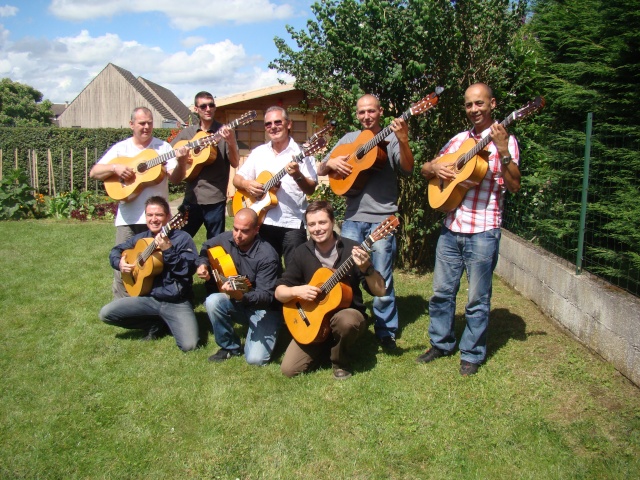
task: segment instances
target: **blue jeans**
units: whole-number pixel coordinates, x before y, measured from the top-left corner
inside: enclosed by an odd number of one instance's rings
[[[142,297],[128,297],[114,300],[102,308],[99,314],[99,319],[108,324],[128,329],[140,329],[148,331],[160,321],[164,321],[174,337],[177,345],[182,351],[194,350],[198,346],[199,334],[197,322],[192,305],[189,301],[185,301],[174,303],[160,301],[152,297],[144,296]]]
[[[385,296],[373,298],[373,305],[374,327],[377,337],[381,339],[388,336],[395,338],[399,323],[395,295],[393,275],[393,264],[396,254],[396,238],[392,235],[374,243],[372,249],[371,260],[374,267],[382,276],[385,282],[386,288]],[[380,223],[359,222],[346,220],[342,223],[341,232],[342,236],[361,243],[373,232]]]
[[[228,350],[236,350],[240,348],[240,340],[233,328],[234,322],[244,325],[248,325],[248,329],[244,352],[247,363],[254,365],[263,365],[269,362],[276,340],[278,331],[283,322],[282,313],[267,309],[256,309],[244,306],[241,302],[231,300],[225,293],[213,293],[206,298],[205,307],[212,325],[216,343],[222,348]]]
[[[205,205],[193,204],[184,202],[182,205],[188,207],[189,211],[187,224],[182,229],[194,237],[204,222],[206,230],[207,240],[223,232],[225,228],[225,209],[226,205],[224,201],[214,204]]]
[[[474,234],[455,233],[443,227],[436,249],[436,262],[433,281],[433,289],[434,293],[429,302],[429,313],[430,317],[429,334],[432,345],[448,354],[453,352],[456,342],[454,327],[454,320],[456,305],[456,296],[459,289],[461,276],[466,270],[468,282],[468,300],[465,310],[466,325],[459,343],[461,359],[478,365],[485,360],[491,296],[492,292],[492,275],[497,262],[501,233],[500,228]]]

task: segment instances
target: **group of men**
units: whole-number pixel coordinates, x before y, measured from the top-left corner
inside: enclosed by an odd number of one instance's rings
[[[307,196],[314,192],[320,175],[348,176],[353,172],[346,155],[332,156],[332,151],[316,165],[314,157],[292,160],[302,151],[290,134],[292,123],[285,108],[271,107],[264,112],[264,126],[269,142],[254,149],[234,175],[233,186],[257,199],[266,193],[257,178],[261,172],[286,172],[275,192],[278,203],[261,217],[249,207],[235,213],[232,232],[224,232],[226,193],[230,167],[239,168],[239,154],[234,132],[214,120],[215,100],[207,91],[195,95],[195,106],[201,123],[184,129],[174,141],[189,140],[199,131],[221,134],[216,160],[186,182],[185,204],[189,207],[189,223],[181,230],[162,230],[170,217],[167,179],[177,184],[183,180],[191,158],[185,146],[175,150],[175,158],[166,163],[166,177],[156,185],[144,188],[133,201],[119,203],[116,242],[109,259],[114,270],[114,300],[102,308],[99,316],[105,323],[146,331],[145,339],[153,339],[170,332],[183,352],[199,346],[199,331],[193,308],[193,274],[204,280],[208,293],[204,302],[219,350],[208,359],[219,362],[244,354],[248,364],[263,365],[270,361],[283,322],[282,305],[297,300],[311,302],[320,300],[322,289],[308,283],[321,266],[333,269],[353,260],[343,279],[353,290],[351,305],[333,312],[328,320],[330,332],[325,342],[304,344],[292,339],[285,352],[280,369],[289,378],[331,362],[335,379],[347,379],[352,373],[348,352],[367,326],[367,315],[360,287],[373,296],[374,331],[384,351],[395,350],[398,331],[398,316],[393,277],[396,242],[392,234],[363,249],[363,243],[385,219],[398,211],[397,175],[411,175],[415,160],[409,145],[408,126],[403,118],[395,118],[389,126],[392,133],[379,146],[387,155],[382,169],[371,171],[361,191],[346,197],[346,212],[339,234],[335,232],[334,207],[326,201],[307,202]],[[466,139],[490,136],[488,172],[480,184],[468,191],[460,205],[446,216],[437,247],[432,297],[429,304],[431,348],[416,360],[422,364],[454,353],[456,342],[454,331],[455,299],[464,270],[469,278],[469,299],[466,309],[467,324],[459,343],[462,375],[474,375],[486,357],[486,339],[490,306],[492,273],[497,260],[504,190],[518,191],[520,179],[517,140],[491,117],[497,103],[489,86],[475,83],[465,91],[465,108],[472,128],[453,137],[434,160],[421,166],[422,176],[450,181],[456,176],[451,167],[435,161],[440,155],[455,152]],[[116,157],[133,157],[149,147],[160,154],[171,151],[172,146],[153,137],[151,111],[137,107],[131,118],[132,137],[113,146],[92,169],[91,177],[105,180],[115,174],[124,182],[136,174],[131,168],[113,162]],[[130,298],[123,287],[120,273],[130,273],[135,266],[127,262],[123,252],[134,247],[139,239],[153,237],[164,264],[148,294]],[[377,97],[365,94],[356,103],[356,115],[363,129],[346,134],[336,145],[352,144],[362,131],[380,132],[383,110]],[[241,294],[232,282],[217,275],[207,253],[221,246],[251,289]],[[204,222],[208,237],[198,254],[192,238]],[[236,323],[248,326],[244,347],[234,327]]]

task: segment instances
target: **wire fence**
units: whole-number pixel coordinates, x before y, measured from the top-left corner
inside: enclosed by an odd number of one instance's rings
[[[527,166],[526,159],[522,166],[523,184],[519,194],[507,196],[503,226],[524,239],[538,245],[574,265],[577,274],[585,270],[636,296],[640,295],[640,135],[613,135],[591,132],[591,116],[588,116],[586,133],[578,138],[554,139],[544,159]]]

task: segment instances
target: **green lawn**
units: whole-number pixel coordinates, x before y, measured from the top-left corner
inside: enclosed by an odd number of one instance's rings
[[[463,378],[458,374],[459,355],[418,366],[413,359],[428,346],[428,305],[431,277],[396,273],[402,331],[397,355],[381,353],[371,329],[358,344],[354,361],[355,375],[347,381],[334,381],[328,369],[290,380],[279,374],[283,345],[279,345],[274,363],[261,368],[247,366],[242,357],[211,365],[206,358],[216,350],[201,303],[196,311],[208,344],[193,353],[181,353],[170,336],[155,342],[140,342],[141,334],[102,325],[96,317],[101,306],[110,300],[111,269],[106,258],[116,235],[112,224],[41,221],[0,222],[0,370],[3,378],[0,399],[0,478],[133,478],[308,479],[623,478],[640,478],[640,399],[639,390],[607,364],[562,333],[534,305],[497,280],[494,289],[488,361],[475,377]],[[202,301],[203,289],[198,282],[196,291]]]

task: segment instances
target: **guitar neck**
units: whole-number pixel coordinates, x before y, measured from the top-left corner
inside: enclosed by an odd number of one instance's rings
[[[268,191],[277,185],[286,174],[286,167],[285,167],[279,171],[270,179],[264,184],[264,191]],[[303,151],[293,157],[292,161],[299,163],[308,155]]]
[[[347,274],[355,264],[354,259],[352,254],[347,260],[340,265],[332,275],[320,288],[325,294],[328,294]],[[371,246],[374,242],[373,238],[370,236],[359,246],[366,251],[370,251]]]
[[[459,160],[456,165],[458,169],[462,169],[465,165],[481,151],[492,141],[492,137],[490,133],[487,136],[483,138]],[[500,124],[506,128],[513,122],[516,118],[515,112],[506,117]]]
[[[145,249],[140,255],[140,259],[144,263],[153,253],[157,248],[157,243],[154,239]],[[167,236],[172,229],[169,223],[161,228],[161,233],[166,236]]]
[[[370,140],[359,148],[355,153],[356,157],[360,159],[387,137],[392,133],[391,127],[387,126],[379,132]],[[409,109],[402,114],[401,117],[405,121],[412,116],[411,109]]]
[[[137,166],[138,171],[143,172],[158,165],[164,164],[170,160],[176,157],[176,150],[171,150],[152,159],[142,163]],[[141,166],[145,167],[141,169]]]

